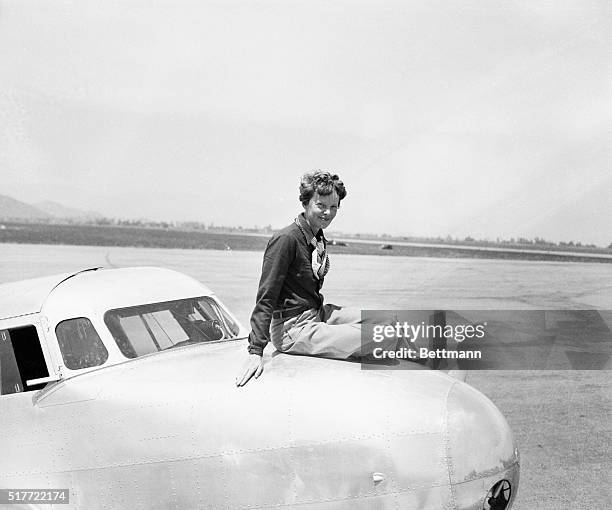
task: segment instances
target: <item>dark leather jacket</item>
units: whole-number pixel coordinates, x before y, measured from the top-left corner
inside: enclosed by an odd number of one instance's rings
[[[291,317],[311,308],[318,309],[323,305],[323,297],[320,292],[323,281],[316,278],[312,269],[311,258],[314,248],[295,222],[276,233],[269,241],[264,254],[262,270],[255,306],[251,316],[251,332],[249,336],[249,353],[261,355],[269,340],[269,331],[273,312],[282,313],[284,318]],[[302,213],[298,218],[306,232],[310,232],[307,222]],[[321,230],[316,234],[326,242]]]

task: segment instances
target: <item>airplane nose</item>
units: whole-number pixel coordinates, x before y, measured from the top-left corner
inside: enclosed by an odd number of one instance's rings
[[[450,390],[447,400],[447,462],[457,510],[509,510],[517,492],[519,480],[519,461],[518,452],[510,427],[497,407],[486,397],[469,385],[457,382]]]

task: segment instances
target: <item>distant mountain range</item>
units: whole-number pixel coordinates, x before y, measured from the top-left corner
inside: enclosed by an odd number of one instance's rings
[[[94,211],[84,211],[79,209],[68,207],[62,204],[51,201],[44,201],[32,204],[25,203],[5,195],[0,195],[0,218],[5,219],[25,219],[29,220],[38,219],[49,219],[53,218],[64,219],[89,219],[102,218],[103,215]]]

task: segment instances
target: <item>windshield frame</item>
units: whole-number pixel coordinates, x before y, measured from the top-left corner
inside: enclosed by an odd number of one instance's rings
[[[132,359],[185,346],[226,342],[240,338],[240,325],[213,296],[204,295],[165,301],[134,305],[107,310],[103,316],[104,322],[120,352],[126,359]],[[211,335],[222,334],[219,339]],[[155,333],[162,333],[158,337]]]

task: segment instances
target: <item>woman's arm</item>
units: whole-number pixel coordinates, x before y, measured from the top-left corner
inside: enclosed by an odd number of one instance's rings
[[[269,332],[271,319],[289,267],[295,258],[296,250],[295,239],[287,235],[273,236],[267,245],[264,255],[261,276],[255,306],[251,316],[251,332],[249,336],[249,357],[237,376],[236,381],[237,386],[244,386],[252,376],[259,377],[263,371],[263,363],[262,359],[263,351],[269,340]]]

